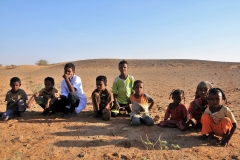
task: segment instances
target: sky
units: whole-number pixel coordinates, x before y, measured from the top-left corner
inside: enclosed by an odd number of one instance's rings
[[[33,65],[41,59],[46,60],[50,63],[55,63],[91,59],[113,58],[120,59],[194,59],[216,61],[240,62],[240,0],[170,0],[75,0],[0,0],[0,65]]]

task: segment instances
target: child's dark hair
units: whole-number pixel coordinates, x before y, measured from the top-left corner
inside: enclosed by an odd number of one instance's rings
[[[103,81],[106,87],[107,83],[107,79],[106,76],[101,75],[97,77],[96,80],[97,81]]]
[[[66,68],[71,68],[73,72],[74,70],[75,72],[75,67],[73,63],[69,63],[65,64],[64,70]]]
[[[128,66],[128,62],[125,60],[123,60],[119,62],[119,66],[123,64],[127,64]]]
[[[136,85],[140,83],[144,84],[143,83],[141,80],[137,80],[135,82],[134,80],[133,89],[135,86]]]
[[[173,89],[170,94],[169,99],[170,99],[175,95],[182,95],[184,98],[184,104],[185,102],[184,91],[180,89]]]
[[[19,82],[19,83],[21,86],[21,82],[20,78],[16,77],[14,77],[10,79],[10,86],[12,83]]]
[[[208,100],[209,98],[209,97],[212,93],[212,95],[216,95],[220,93],[222,94],[222,98],[225,102],[226,105],[227,103],[227,99],[223,91],[219,88],[211,88],[208,92]]]
[[[55,84],[54,79],[51,77],[47,77],[43,80],[46,81],[50,81],[53,85],[54,87]]]

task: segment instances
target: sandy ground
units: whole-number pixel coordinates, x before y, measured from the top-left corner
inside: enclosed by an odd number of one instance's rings
[[[84,90],[88,98],[89,102],[85,109],[78,115],[70,119],[64,119],[60,113],[49,116],[41,116],[42,109],[36,104],[30,109],[25,112],[24,116],[13,119],[6,122],[0,121],[0,155],[1,159],[36,159],[40,160],[45,159],[75,159],[96,160],[100,159],[113,160],[127,160],[134,159],[138,160],[181,159],[218,159],[222,160],[235,159],[240,159],[240,127],[238,127],[230,142],[229,147],[221,147],[216,145],[216,139],[209,142],[199,140],[200,133],[192,130],[182,131],[175,128],[162,128],[156,125],[160,122],[156,118],[155,125],[150,127],[143,125],[136,127],[129,126],[129,118],[123,115],[116,118],[112,118],[110,122],[92,118],[93,111],[90,99],[91,93],[95,88],[95,78],[99,75],[105,75],[108,79],[108,87],[110,90],[114,78],[120,74],[117,67],[120,60],[114,59],[104,59],[100,60],[86,60],[73,62],[76,67],[76,74],[81,77]],[[152,112],[153,117],[158,116],[162,118],[167,106],[171,101],[169,95],[172,89],[180,88],[184,90],[186,99],[185,105],[189,106],[190,102],[194,99],[194,95],[197,84],[203,80],[211,81],[215,87],[219,87],[224,90],[229,102],[229,107],[233,112],[239,124],[240,121],[240,103],[239,99],[240,91],[240,63],[229,63],[205,61],[187,60],[128,60],[129,64],[129,74],[144,82],[144,91],[150,95],[156,102]],[[45,77],[50,76],[54,78],[56,83],[55,87],[59,89],[62,78],[64,63],[45,66],[18,66],[13,69],[0,68],[0,112],[4,112],[6,105],[4,101],[6,92],[10,89],[9,80],[14,76],[18,76],[22,81],[22,87],[29,95],[43,86],[43,81]],[[166,141],[169,148],[168,150],[160,148],[159,142],[153,147],[145,148],[140,137],[146,141],[146,134],[150,141],[156,143],[161,134],[161,140]],[[172,147],[172,144],[181,146],[179,149]]]

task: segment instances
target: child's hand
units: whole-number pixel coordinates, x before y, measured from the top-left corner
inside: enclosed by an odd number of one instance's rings
[[[229,140],[230,140],[230,136],[229,135],[227,136],[220,141],[220,145],[224,146],[228,146]]]
[[[64,73],[64,75],[62,77],[65,79],[69,79],[73,76],[70,74]]]
[[[106,105],[106,107],[105,108],[109,110],[111,109],[110,106],[111,105]]]
[[[54,93],[53,97],[54,96],[56,98],[60,98],[60,94],[58,93]]]
[[[49,103],[46,103],[45,108],[45,109],[49,108]]]
[[[118,110],[119,110],[120,107],[118,103],[117,103],[115,104],[114,104],[112,108]]]
[[[30,109],[31,108],[31,104],[29,103],[27,103],[27,109]]]

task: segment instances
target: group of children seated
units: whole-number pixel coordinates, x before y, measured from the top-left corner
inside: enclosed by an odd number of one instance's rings
[[[195,95],[195,99],[191,103],[188,109],[182,102],[185,99],[183,90],[175,89],[171,92],[170,97],[174,101],[168,105],[164,118],[158,125],[162,127],[171,127],[178,128],[181,130],[185,130],[191,126],[195,129],[201,129],[202,137],[203,140],[211,140],[216,135],[221,137],[220,144],[224,146],[227,145],[236,129],[237,125],[236,119],[231,111],[227,106],[227,99],[223,91],[219,88],[213,88],[211,83],[207,81],[203,81],[198,84]],[[58,90],[54,88],[54,79],[50,77],[44,79],[45,88],[34,94],[27,103],[28,98],[24,90],[20,89],[21,83],[20,79],[17,77],[13,77],[10,81],[11,90],[7,92],[5,101],[7,101],[7,108],[0,118],[5,121],[12,118],[16,115],[21,116],[24,111],[32,106],[34,99],[43,109],[43,115],[53,114],[57,112],[65,113],[63,117],[71,117],[81,112],[86,107],[87,99],[83,91],[81,78],[75,74],[75,66],[71,63],[67,63],[64,67],[64,72],[63,79],[61,83],[61,93],[58,93]],[[154,104],[154,100],[147,94],[143,92],[144,85],[141,80],[135,80],[134,77],[127,74],[128,66],[127,61],[123,60],[118,64],[120,75],[114,79],[111,91],[106,88],[107,84],[107,78],[104,76],[98,76],[96,79],[96,88],[92,93],[91,97],[94,111],[93,117],[100,117],[104,120],[110,120],[111,117],[115,117],[123,112],[127,112],[130,117],[130,125],[137,126],[142,123],[149,126],[154,125],[154,121],[149,112]]]

